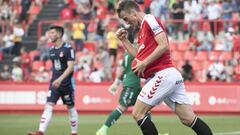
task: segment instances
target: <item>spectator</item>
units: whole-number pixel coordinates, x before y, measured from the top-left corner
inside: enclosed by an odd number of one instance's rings
[[[196,32],[191,32],[189,35],[189,45],[188,50],[195,51],[199,44],[196,36]]]
[[[20,22],[24,22],[23,21],[27,22],[28,16],[28,14],[27,13],[31,5],[32,0],[21,0],[21,8],[22,8],[19,20]]]
[[[2,22],[5,22],[3,23],[8,26],[6,28],[8,32],[10,30],[10,26],[9,28],[10,24],[11,18],[13,14],[13,11],[11,6],[11,2],[5,1],[1,1],[0,4],[1,2],[0,10],[1,8],[0,15],[1,18],[0,19]]]
[[[10,80],[11,78],[11,74],[9,66],[6,64],[5,65],[4,63],[3,68],[0,74],[0,80]]]
[[[23,72],[21,68],[19,67],[18,63],[13,63],[12,76],[12,80],[17,82],[22,81],[23,76]]]
[[[13,50],[15,55],[19,56],[20,55],[20,51],[22,44],[22,38],[24,34],[24,31],[21,24],[20,23],[16,23],[13,28],[14,41],[13,39],[14,43],[14,47]]]
[[[36,0],[32,2],[30,8],[27,13],[29,14],[28,23],[29,24],[30,24],[35,20],[37,16],[40,12],[42,7],[41,8],[41,3],[38,3]]]
[[[232,79],[234,71],[233,66],[231,62],[232,61],[227,61],[227,59],[224,63],[224,67],[225,67],[223,74],[222,80],[228,82],[232,82]]]
[[[105,30],[105,25],[103,20],[99,19],[97,19],[97,24],[96,35],[95,39],[97,42],[99,46],[103,46],[103,42]]]
[[[117,37],[115,33],[115,28],[113,27],[111,27],[109,32],[107,34],[107,39],[109,54],[111,62],[112,63],[114,63],[116,61],[117,51],[118,45],[118,41]]]
[[[190,32],[191,34],[191,32],[196,30],[197,28],[197,24],[199,23],[195,21],[198,21],[200,19],[202,7],[198,2],[199,1],[193,0],[188,0],[184,2],[185,17],[184,18],[185,23],[188,24],[188,32]]]
[[[108,12],[109,10],[112,14],[114,12],[114,8],[115,0],[108,0]]]
[[[160,13],[161,10],[160,11],[161,7],[162,5],[159,4],[163,4],[164,1],[167,1],[165,0],[153,0],[150,5],[150,11],[155,17],[160,18],[161,14],[161,11]]]
[[[207,75],[208,79],[215,81],[218,81],[222,79],[223,71],[224,73],[224,68],[225,68],[223,64],[218,61],[220,60],[217,60],[209,66]]]
[[[45,60],[46,61],[49,57],[49,46],[48,45],[46,36],[42,36],[38,41],[38,45],[37,49],[39,50],[40,54],[40,60]]]
[[[214,39],[214,37],[212,33],[206,29],[202,30],[204,31],[199,31],[197,35],[197,39],[199,43],[199,46],[197,47],[197,51],[201,51],[205,50],[207,51],[211,51],[212,47],[212,43]]]
[[[88,64],[86,60],[85,61],[84,59],[83,64],[81,68],[83,72],[83,80],[88,81],[89,81],[89,77],[91,70],[90,65]]]
[[[85,24],[81,22],[78,22],[74,23],[72,27],[73,33],[73,38],[75,46],[75,50],[78,51],[82,51],[84,47],[83,45],[84,45],[83,43],[85,39],[84,31],[85,27]]]
[[[175,4],[174,2],[171,9],[172,17],[173,20],[183,20],[185,15],[184,10],[184,4],[183,0],[176,0]],[[176,35],[175,39],[179,39],[181,33],[179,32],[183,32],[184,28],[183,30],[183,22],[174,22],[173,25],[173,33],[175,37]]]
[[[93,70],[94,71],[90,73],[89,80],[92,82],[97,83],[101,83],[103,79],[104,75],[102,71],[103,70],[100,70],[96,68]]]
[[[30,69],[29,69],[31,64],[31,60],[30,56],[28,52],[27,53],[24,47],[22,48],[21,49],[21,53],[20,60],[21,68],[23,72],[23,80],[29,80],[30,74]]]
[[[217,21],[221,16],[221,8],[217,2],[216,0],[210,0],[209,3],[208,7],[207,5],[207,10],[208,20],[211,21],[210,24],[211,28],[211,32],[215,34],[217,33],[214,33],[218,31],[217,30],[216,28],[218,28],[216,20]]]
[[[192,81],[193,79],[193,70],[192,65],[188,62],[190,61],[186,60],[184,65],[182,67],[182,75],[184,79],[184,81]]]
[[[233,49],[233,43],[234,33],[235,33],[233,28],[231,26],[230,28],[229,26],[228,31],[225,35],[225,36],[224,40],[225,38],[224,46],[224,51],[232,51]]]
[[[90,19],[91,21],[92,15],[92,1],[90,0],[75,0],[75,4],[77,5],[77,11],[76,9],[77,13],[81,14],[80,15],[80,18],[84,21],[85,27],[84,31],[85,39],[88,40],[88,33],[87,29],[89,24]]]
[[[97,56],[103,65],[104,79],[108,80],[106,81],[111,81],[112,79],[112,62],[111,64],[109,53],[103,48],[105,47],[99,47],[98,51],[98,55]]]
[[[225,32],[227,32],[229,26],[230,28],[232,25],[232,23],[231,22],[227,22],[231,19],[232,19],[232,10],[233,12],[231,4],[229,1],[230,0],[223,0],[222,7],[222,17],[224,29]]]
[[[235,81],[240,81],[240,60],[238,60],[238,64],[234,67],[234,75]]]
[[[13,53],[14,44],[13,39],[14,41],[14,35],[9,31],[7,31],[5,35],[4,34],[2,41],[3,39],[3,47],[1,47],[1,49],[3,52],[4,53],[10,55],[14,54]]]

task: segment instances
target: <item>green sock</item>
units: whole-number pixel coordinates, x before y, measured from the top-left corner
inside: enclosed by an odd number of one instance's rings
[[[115,111],[114,109],[108,117],[105,123],[106,126],[109,127],[111,127],[114,123],[115,125],[115,123],[119,118],[122,114],[122,113],[119,109],[115,109]]]

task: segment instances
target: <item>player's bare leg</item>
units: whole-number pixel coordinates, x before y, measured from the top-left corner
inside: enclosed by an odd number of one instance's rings
[[[109,127],[110,127],[114,124],[116,123],[116,122],[120,117],[127,109],[127,107],[120,105],[118,105],[115,110],[114,110],[111,112],[103,126],[96,132],[96,135],[107,135],[107,131]]]
[[[134,118],[137,122],[141,129],[143,134],[146,135],[158,135],[158,132],[154,124],[149,117],[148,112],[154,107],[152,106],[151,106],[139,100],[137,100],[133,110],[132,114]]]
[[[182,123],[187,126],[192,128],[196,133],[198,135],[212,135],[211,129],[208,126],[208,125],[195,115],[192,109],[191,105],[181,104],[176,103],[176,109],[175,111]]]

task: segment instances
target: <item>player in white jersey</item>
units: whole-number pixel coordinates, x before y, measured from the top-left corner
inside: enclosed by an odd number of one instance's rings
[[[132,69],[134,73],[138,76],[149,80],[142,89],[139,95],[133,110],[133,117],[137,122],[141,129],[144,135],[157,135],[158,132],[154,124],[148,117],[146,114],[155,106],[161,103],[161,102],[165,102],[177,115],[183,124],[190,127],[195,131],[197,135],[212,135],[211,131],[207,124],[197,117],[193,111],[188,98],[187,98],[184,84],[183,79],[179,71],[173,66],[172,61],[170,57],[169,45],[168,41],[167,34],[160,21],[151,15],[147,15],[143,12],[141,12],[139,6],[135,1],[127,0],[123,0],[118,3],[117,10],[118,16],[126,22],[126,23],[139,30],[138,33],[138,49],[135,49],[127,39],[127,31],[123,29],[119,29],[116,34],[119,39],[122,43],[126,50],[135,58],[132,64]]]

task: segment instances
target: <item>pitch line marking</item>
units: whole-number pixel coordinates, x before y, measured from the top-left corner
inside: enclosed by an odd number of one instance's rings
[[[231,132],[226,132],[216,133],[213,135],[240,135],[240,131],[235,131]]]

